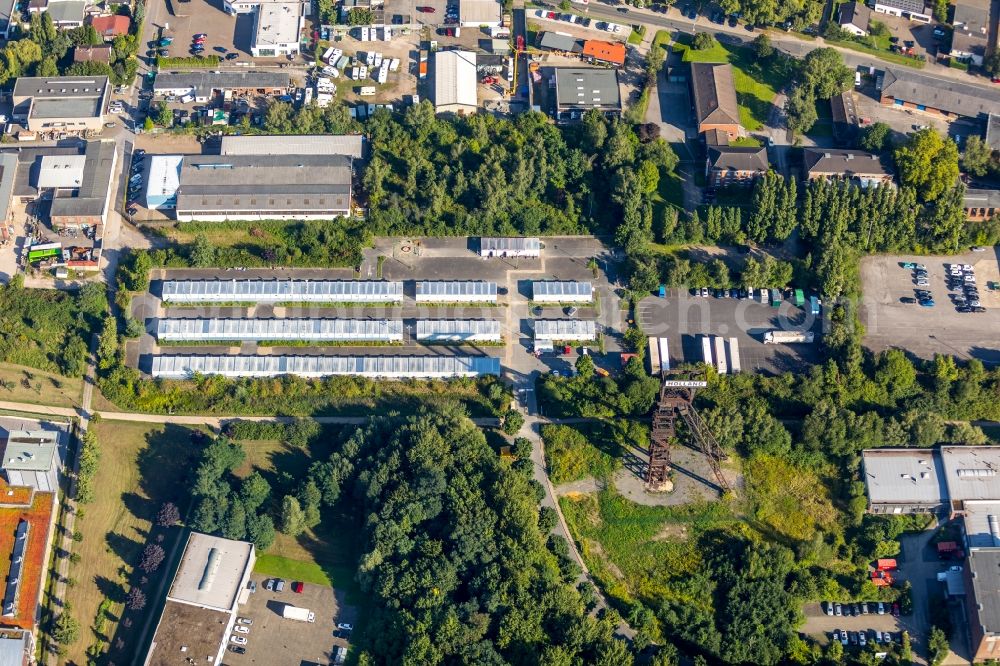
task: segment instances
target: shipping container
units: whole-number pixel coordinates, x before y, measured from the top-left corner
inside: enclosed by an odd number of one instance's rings
[[[714,346],[715,366],[719,374],[723,375],[728,373],[728,365],[726,359],[725,346],[724,339],[720,336],[715,336],[713,340]]]
[[[669,353],[668,338],[663,337],[658,338],[658,342],[660,362],[660,368],[662,372],[669,372],[670,368],[670,357]]]
[[[776,308],[780,307],[783,297],[780,289],[771,289],[771,307]]]
[[[728,357],[730,374],[737,374],[741,372],[741,367],[740,356],[737,337],[730,337],[728,343]]]
[[[794,302],[797,307],[802,307],[805,303],[805,299],[803,290],[799,289],[794,289]]]
[[[712,356],[712,343],[709,336],[702,336],[701,340],[702,344],[702,349],[703,361],[706,365],[714,367]]]
[[[661,363],[659,353],[658,339],[655,337],[648,337],[648,343],[650,366],[650,373],[655,376],[660,374],[661,370]]]

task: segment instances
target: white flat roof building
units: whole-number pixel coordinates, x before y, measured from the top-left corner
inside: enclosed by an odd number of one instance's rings
[[[415,299],[417,303],[497,303],[497,284],[493,282],[477,281],[418,281],[415,286]]]
[[[436,113],[475,113],[478,107],[477,94],[478,81],[476,63],[476,53],[469,51],[453,50],[449,51],[437,51],[434,55],[434,99]]]
[[[597,330],[596,323],[592,320],[565,319],[551,320],[538,319],[534,323],[534,340],[561,341],[591,341],[596,339]]]
[[[58,492],[58,476],[62,463],[62,450],[59,431],[37,431],[10,431],[3,445],[2,470],[5,479],[10,486],[26,486],[42,492]]]
[[[289,341],[306,340],[330,342],[403,342],[403,322],[399,320],[373,319],[294,318],[283,319],[227,318],[164,318],[157,322],[157,338],[162,341]]]
[[[272,57],[298,54],[300,38],[304,22],[301,3],[297,2],[274,3],[267,2],[259,5],[255,15],[254,38],[251,47],[251,52],[254,57]]]
[[[501,324],[497,320],[444,319],[442,320],[417,320],[416,325],[416,339],[425,342],[502,342]]]
[[[459,18],[461,27],[500,27],[502,23],[502,3],[497,0],[459,0]]]
[[[541,257],[541,243],[539,238],[533,237],[480,237],[480,255],[484,257]]]
[[[593,299],[593,287],[591,282],[565,281],[538,281],[532,283],[533,301],[537,303],[591,303]]]
[[[146,199],[147,207],[154,209],[171,209],[176,207],[178,190],[180,185],[180,172],[183,161],[183,155],[155,155],[150,158],[147,176]]]
[[[258,302],[339,303],[394,303],[403,301],[403,283],[383,281],[295,280],[234,280],[167,280],[162,282],[162,300],[171,303]]]
[[[86,161],[86,155],[43,155],[40,161],[37,184],[38,190],[49,189],[76,189],[80,187],[83,180],[84,168]]]
[[[153,356],[151,373],[154,378],[185,379],[195,374],[214,374],[230,377],[273,377],[288,375],[316,378],[338,375],[356,376],[377,379],[441,379],[500,374],[499,358],[484,356],[276,356]]]

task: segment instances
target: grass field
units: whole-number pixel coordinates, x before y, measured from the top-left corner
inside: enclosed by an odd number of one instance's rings
[[[0,400],[64,407],[78,407],[82,397],[82,379],[65,377],[54,373],[6,363],[0,363]]]
[[[751,49],[716,42],[712,48],[701,50],[695,50],[690,47],[691,35],[679,34],[674,45],[675,51],[683,53],[682,57],[685,62],[731,63],[733,67],[733,75],[739,108],[741,124],[749,131],[756,131],[762,128],[770,115],[773,101],[778,92],[789,80],[784,67],[776,66],[761,67]]]
[[[91,645],[110,642],[122,613],[125,592],[130,573],[145,545],[152,521],[162,501],[174,501],[183,511],[186,507],[183,482],[189,469],[190,429],[184,427],[103,421],[92,426],[100,443],[101,457],[94,483],[96,494],[94,502],[82,506],[83,516],[76,523],[84,538],[74,549],[81,555],[80,562],[70,567],[70,575],[78,584],[68,589],[67,597],[82,628],[80,639],[69,648],[65,663],[87,663],[86,650]],[[162,545],[168,553],[182,530],[176,528]],[[141,622],[133,619],[132,635],[138,633]],[[99,632],[92,630],[100,609]],[[151,597],[146,613],[156,606]]]

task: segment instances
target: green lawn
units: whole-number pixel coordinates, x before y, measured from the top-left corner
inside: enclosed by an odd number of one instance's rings
[[[833,129],[832,112],[829,100],[821,99],[817,99],[815,103],[818,120],[806,135],[812,138],[827,138],[833,136]]]
[[[883,48],[873,48],[869,46],[853,40],[842,40],[826,39],[826,44],[831,45],[838,46],[863,53],[874,55],[883,60],[914,68],[921,69],[925,66],[924,62],[898,53],[894,53],[888,50],[888,36],[883,41],[887,47]]]
[[[314,562],[303,562],[272,554],[265,553],[259,556],[254,567],[254,571],[261,574],[285,578],[319,585],[332,586],[333,582],[324,570]]]
[[[632,30],[627,40],[627,44],[637,45],[641,44],[643,40],[646,31],[646,27],[642,24],[637,26],[632,26]]]
[[[741,123],[748,131],[757,131],[763,127],[771,113],[773,101],[779,89],[789,82],[791,69],[784,60],[777,59],[761,67],[751,49],[717,42],[712,48],[701,50],[690,49],[691,36],[679,34],[674,45],[675,51],[682,53],[684,62],[729,63],[733,65],[734,86],[736,90]]]

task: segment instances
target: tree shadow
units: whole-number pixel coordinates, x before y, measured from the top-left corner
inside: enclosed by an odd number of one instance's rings
[[[105,541],[115,555],[121,559],[124,563],[132,563],[142,546],[142,542],[130,538],[114,532],[109,532],[105,537]]]
[[[187,506],[187,501],[190,476],[196,468],[196,461],[201,451],[203,441],[207,442],[206,438],[193,436],[200,431],[187,427],[167,423],[162,430],[151,431],[146,438],[146,447],[138,454],[137,463],[140,475],[140,488],[149,499],[142,507],[136,506],[135,516],[152,521],[161,503],[170,501],[180,506]]]

